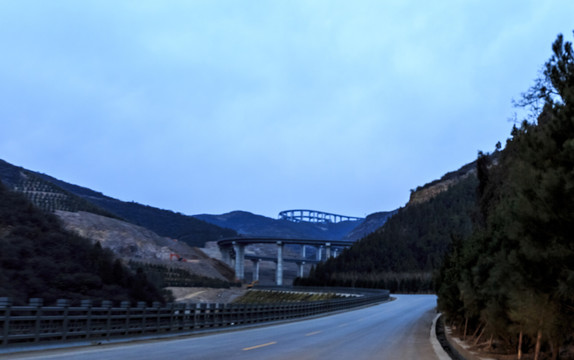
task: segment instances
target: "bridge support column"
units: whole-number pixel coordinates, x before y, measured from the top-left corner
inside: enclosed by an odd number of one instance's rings
[[[220,247],[220,252],[222,257],[222,261],[228,265],[231,265],[232,260],[231,259],[230,251],[231,249],[227,246],[223,247]]]
[[[331,243],[326,243],[325,246],[326,250],[326,254],[325,259],[328,260],[331,256]]]
[[[298,277],[302,278],[304,275],[304,269],[305,261],[301,261],[303,262],[297,262],[298,270]]]
[[[337,257],[339,254],[339,248],[334,248],[333,251],[333,257]]]
[[[317,251],[316,252],[316,259],[317,261],[321,261],[322,259],[322,246],[316,246]]]
[[[302,259],[306,259],[306,245],[301,245],[301,257]]]
[[[252,259],[253,267],[253,271],[252,280],[253,282],[258,281],[259,281],[260,260],[261,259]]]
[[[277,255],[276,276],[276,285],[281,286],[282,286],[283,274],[283,257],[282,259],[283,247],[284,245],[281,241],[277,241]]]
[[[235,277],[241,281],[245,280],[244,279],[244,261],[245,249],[245,245],[239,244],[234,241],[233,245],[235,252]]]

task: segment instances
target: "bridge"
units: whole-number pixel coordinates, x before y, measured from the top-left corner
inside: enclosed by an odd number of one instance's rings
[[[325,248],[326,259],[336,255],[336,248],[333,252],[331,247],[338,248],[345,248],[350,247],[353,243],[352,241],[334,240],[304,239],[274,238],[276,237],[236,237],[223,239],[218,241],[218,245],[224,262],[234,267],[236,278],[241,281],[245,281],[245,259],[252,260],[254,267],[253,280],[259,280],[259,261],[272,261],[276,263],[276,284],[280,286],[283,285],[283,262],[293,262],[297,264],[298,268],[298,276],[303,277],[303,268],[306,263],[317,263],[322,261],[322,253],[321,249]],[[245,247],[254,244],[277,244],[277,257],[269,257],[245,254]],[[284,258],[283,254],[284,244],[302,245],[301,258]],[[314,260],[306,259],[306,246],[312,246],[317,248],[316,257]],[[234,259],[231,258],[231,249],[235,253]]]
[[[279,219],[286,220],[294,222],[302,222],[325,223],[336,223],[344,221],[359,221],[364,220],[364,218],[341,215],[313,210],[299,209],[294,210],[287,210],[279,212]]]

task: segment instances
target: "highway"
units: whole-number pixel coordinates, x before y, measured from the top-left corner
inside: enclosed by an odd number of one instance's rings
[[[250,359],[330,359],[358,360],[365,359],[402,359],[432,360],[439,359],[433,349],[429,337],[432,321],[435,315],[436,295],[394,295],[396,300],[381,304],[347,312],[305,320],[241,330],[148,341],[139,341],[127,343],[23,353],[0,356],[0,359],[56,359],[68,360],[77,359],[86,360],[119,359],[126,360],[159,359],[181,360],[186,359]]]

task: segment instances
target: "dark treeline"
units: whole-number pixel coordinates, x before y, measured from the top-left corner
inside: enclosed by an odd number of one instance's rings
[[[453,186],[426,202],[405,207],[387,221],[383,227],[359,241],[336,258],[332,258],[313,269],[308,277],[296,280],[296,284],[305,285],[380,288],[387,289],[393,292],[432,292],[432,271],[440,266],[444,255],[448,250],[452,237],[462,238],[470,234],[472,228],[471,215],[475,208],[477,180],[475,174],[471,173]]]
[[[64,230],[56,216],[41,210],[34,206],[23,195],[9,190],[0,181],[0,297],[11,297],[16,305],[23,305],[32,297],[44,298],[47,304],[52,303],[61,298],[76,301],[83,299],[124,301],[164,301],[161,291],[148,281],[145,273],[139,268],[135,273],[123,265],[120,260],[115,258],[110,250],[102,248],[99,243],[93,244],[87,240]]]
[[[479,183],[478,214],[472,234],[467,239],[454,241],[437,278],[440,311],[447,315],[447,320],[460,329],[466,338],[473,334],[475,344],[485,343],[487,347],[516,353],[519,360],[524,352],[529,352],[538,360],[545,353],[553,359],[564,357],[572,358],[566,347],[574,339],[574,56],[571,43],[564,41],[561,34],[552,45],[553,54],[545,65],[543,74],[518,104],[530,108],[532,117],[519,126],[515,126],[497,165],[490,164],[488,156],[480,155],[477,164]]]

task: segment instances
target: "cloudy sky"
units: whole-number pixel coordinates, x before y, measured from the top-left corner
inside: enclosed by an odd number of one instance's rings
[[[490,151],[509,136],[514,111],[511,101],[527,90],[551,53],[551,44],[560,32],[572,41],[574,2],[570,0],[392,1],[218,1],[104,1],[21,0],[0,2],[0,159],[99,191],[107,195],[188,214],[219,214],[240,209],[275,218],[280,210],[305,208],[356,216],[397,208],[407,203],[411,190],[476,159],[477,150]]]

